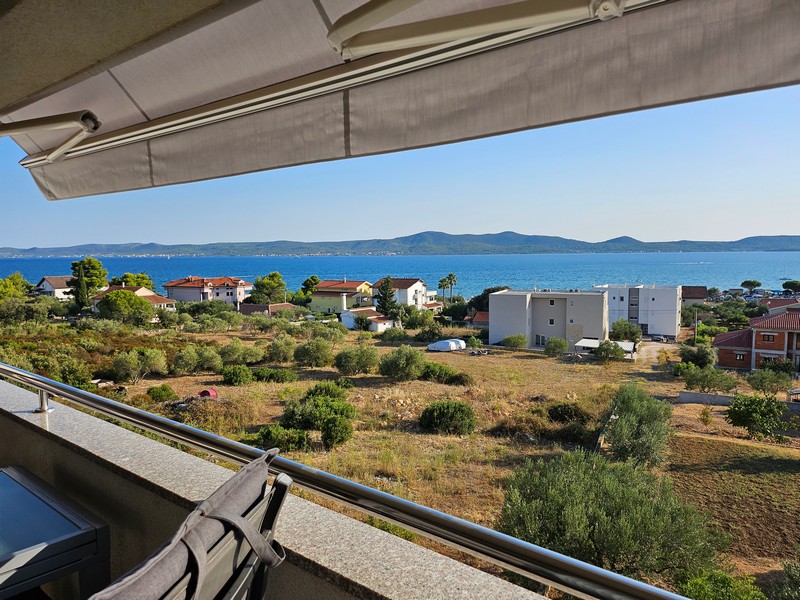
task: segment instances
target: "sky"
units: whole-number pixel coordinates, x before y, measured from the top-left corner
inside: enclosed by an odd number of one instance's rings
[[[800,235],[800,86],[790,87],[626,114],[433,148],[303,166],[184,185],[53,202],[44,200],[26,170],[16,163],[25,155],[9,138],[0,139],[0,247],[67,246],[89,243],[157,242],[162,244],[279,240],[318,241],[389,238],[430,230],[452,233],[490,233],[510,230],[525,234],[552,235],[595,242],[626,235],[645,241],[691,240],[734,240],[753,235]]]

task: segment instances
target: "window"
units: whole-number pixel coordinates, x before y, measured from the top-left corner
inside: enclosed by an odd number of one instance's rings
[[[555,324],[555,320],[552,318],[551,317],[548,321],[549,326],[554,326]]]
[[[657,300],[655,299],[657,298],[653,297],[650,299],[654,302]]]
[[[569,319],[569,323],[572,324],[574,324],[574,320],[573,319]]]
[[[621,295],[620,298],[621,301],[624,301],[625,299],[625,297]]]
[[[744,354],[742,353],[736,353],[735,356],[735,360],[739,361],[743,361],[744,359]]]
[[[569,301],[569,306],[572,307],[574,307],[574,301],[572,300]]]
[[[766,343],[771,343],[775,341],[775,337],[774,334],[762,334],[762,341]]]
[[[550,306],[555,306],[555,301],[554,299],[550,299],[549,302]]]

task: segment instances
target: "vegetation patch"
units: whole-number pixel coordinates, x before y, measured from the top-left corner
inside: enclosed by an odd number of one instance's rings
[[[460,435],[468,435],[474,431],[476,424],[476,420],[473,409],[467,403],[456,401],[434,402],[425,409],[420,416],[419,425],[425,432]]]

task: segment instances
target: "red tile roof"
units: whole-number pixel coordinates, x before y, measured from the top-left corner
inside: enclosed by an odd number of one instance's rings
[[[473,316],[472,321],[474,323],[489,323],[489,317],[490,313],[487,311],[479,311]]]
[[[157,305],[165,304],[169,304],[176,305],[176,300],[172,299],[161,296],[157,294],[151,294],[153,295],[140,296],[152,304]]]
[[[214,287],[223,287],[227,286],[236,287],[240,284],[246,286],[253,286],[253,284],[244,280],[225,276],[221,277],[207,278],[192,276],[187,277],[165,283],[163,288],[176,287],[191,288]]]
[[[356,281],[334,280],[322,280],[316,286],[316,290],[332,290],[355,291],[361,286],[365,284],[370,285],[368,281]]]
[[[37,286],[43,282],[48,282],[52,288],[57,289],[63,289],[68,288],[67,282],[74,277],[70,276],[46,276],[42,278]]]
[[[424,281],[418,278],[391,278],[393,290],[404,289],[408,289],[412,287],[417,283]],[[373,287],[376,288],[380,287],[381,283],[382,283],[384,278],[375,283]]]
[[[773,315],[767,315],[751,319],[750,324],[751,328],[760,329],[794,331],[800,331],[800,311],[790,310],[784,313]]]
[[[792,298],[765,298],[760,301],[761,304],[766,305],[770,309],[779,308],[796,304],[800,303],[800,300]]]
[[[707,286],[681,286],[681,293],[683,299],[700,299],[704,300],[708,295]]]
[[[100,292],[92,298],[96,300],[102,298],[112,292],[122,290],[128,291],[135,294],[139,290],[145,289],[148,293],[147,295],[157,295],[153,291],[148,289],[143,286],[131,286],[113,285]]]
[[[441,302],[432,302],[430,303],[426,303],[422,306],[428,309],[433,309],[443,307],[443,303]]]
[[[357,295],[361,292],[353,291],[348,291],[343,289],[342,291],[315,291],[312,293],[312,297],[340,297],[343,293],[348,297],[352,297]]]
[[[752,348],[752,341],[753,329],[746,329],[722,333],[717,335],[714,339],[712,345],[717,347]]]
[[[377,322],[390,322],[393,320],[380,313],[373,308],[365,307],[363,308],[355,308],[349,309],[349,312],[364,316],[372,321]]]

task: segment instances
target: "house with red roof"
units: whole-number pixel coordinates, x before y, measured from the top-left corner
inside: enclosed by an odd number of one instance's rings
[[[396,325],[393,320],[378,312],[373,307],[363,307],[361,308],[353,308],[342,312],[340,316],[342,323],[349,329],[353,330],[357,329],[356,316],[366,317],[370,322],[368,331],[380,333]]]
[[[750,329],[741,331],[723,333],[715,337],[712,345],[718,349],[718,366],[752,370],[760,368],[764,361],[787,358],[793,361],[797,369],[800,370],[800,306],[785,306],[785,312],[765,315],[750,320]]]
[[[72,299],[71,289],[66,282],[74,278],[69,274],[68,276],[44,276],[36,285],[33,291],[34,295],[40,295],[52,297],[62,302],[67,302]]]
[[[490,315],[489,311],[478,311],[473,315],[469,315],[464,318],[464,322],[467,327],[477,329],[488,329],[490,322]]]
[[[429,291],[424,280],[417,278],[395,278],[391,277],[392,287],[395,299],[399,305],[415,306],[420,310],[434,310],[438,312],[442,309],[441,303],[436,302],[436,290]],[[383,278],[374,284],[373,289],[376,294],[383,281]]]
[[[156,309],[160,308],[170,311],[176,311],[176,301],[172,299],[164,297],[143,286],[127,286],[123,284],[110,286],[96,295],[92,299],[92,312],[98,312],[97,305],[104,297],[113,292],[121,290],[130,292],[146,300]]]
[[[169,282],[163,286],[167,292],[167,297],[176,301],[197,302],[209,300],[218,300],[235,305],[242,302],[253,291],[253,284],[242,279],[224,276],[210,278],[190,276]]]
[[[681,286],[681,306],[686,307],[695,304],[700,304],[704,303],[708,296],[708,290],[706,286],[685,286]]]
[[[345,280],[324,280],[319,282],[311,295],[311,299],[307,307],[313,312],[339,314],[351,308],[368,307],[372,306],[372,298],[373,288],[372,284],[366,281],[350,281]]]
[[[800,299],[796,298],[783,298],[772,297],[768,298],[764,298],[760,300],[760,304],[767,306],[770,315],[786,312],[787,308],[792,306],[796,306],[800,307]]]

